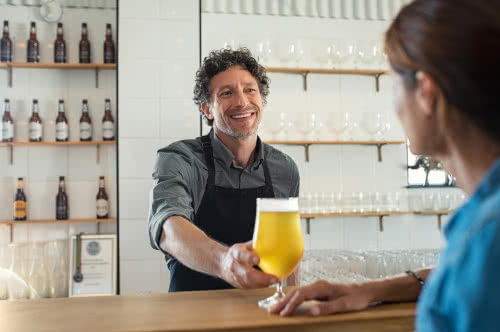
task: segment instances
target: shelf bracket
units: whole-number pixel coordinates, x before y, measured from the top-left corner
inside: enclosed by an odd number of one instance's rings
[[[9,145],[8,147],[9,153],[8,151],[9,155],[9,164],[12,165],[13,165],[13,145]]]
[[[300,74],[302,76],[303,80],[303,90],[306,91],[307,91],[308,86],[307,83],[307,77],[309,73],[308,72],[304,72]]]
[[[100,234],[100,227],[101,223],[99,222],[97,222],[97,234]]]
[[[306,234],[309,235],[310,233],[310,220],[313,218],[306,218]]]
[[[442,229],[442,214],[437,214],[437,226],[439,231],[443,230]]]
[[[9,224],[8,227],[9,225],[9,243],[13,243],[13,224]]]
[[[375,74],[374,77],[375,77],[376,91],[377,92],[381,91],[380,90],[380,76],[383,74]]]
[[[96,160],[99,165],[100,162],[100,144],[97,144],[96,147]]]
[[[96,67],[95,70],[95,87],[98,88],[99,88],[99,68]]]
[[[384,215],[380,215],[379,218],[379,226],[378,224],[379,228],[378,226],[380,232],[383,232],[384,231],[383,222]]]
[[[310,144],[304,144],[305,152],[305,161],[308,162],[310,161],[310,154],[309,147],[310,149]]]
[[[377,145],[378,161],[381,162],[382,162],[382,146],[386,144],[377,144],[376,147]]]
[[[11,66],[9,64],[8,69],[8,87],[11,88],[12,88],[13,84],[13,71]]]

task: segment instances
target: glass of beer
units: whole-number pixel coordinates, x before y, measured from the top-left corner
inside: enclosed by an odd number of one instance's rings
[[[259,267],[264,272],[278,277],[280,281],[276,286],[276,291],[274,295],[258,302],[259,307],[270,308],[280,300],[284,295],[282,284],[283,280],[292,274],[297,267],[303,255],[303,240],[301,230],[300,218],[298,202],[298,198],[281,199],[267,198],[257,198],[256,222],[253,237],[253,246],[260,259]]]

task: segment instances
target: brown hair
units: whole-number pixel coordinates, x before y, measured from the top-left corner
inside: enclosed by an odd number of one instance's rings
[[[416,85],[415,72],[424,71],[436,81],[448,105],[454,108],[496,141],[500,140],[500,0],[415,0],[401,10],[385,34],[385,48],[392,69],[402,77],[406,89],[413,90]]]

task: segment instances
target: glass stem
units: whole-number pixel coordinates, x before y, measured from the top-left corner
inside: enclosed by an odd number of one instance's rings
[[[281,298],[285,296],[283,289],[283,284],[282,282],[278,282],[280,283],[276,284],[276,292],[277,296]]]

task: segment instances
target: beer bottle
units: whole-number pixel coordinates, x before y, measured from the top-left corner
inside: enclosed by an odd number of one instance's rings
[[[103,120],[103,140],[114,140],[115,136],[114,135],[114,121],[113,117],[111,113],[111,103],[109,98],[105,99],[105,112],[102,122]]]
[[[40,62],[40,48],[39,50],[40,45],[37,39],[36,34],[36,26],[35,22],[31,22],[30,35],[30,37],[27,43],[27,62]]]
[[[99,190],[96,197],[97,202],[96,203],[96,214],[98,219],[101,219],[108,218],[109,214],[109,210],[108,197],[105,190],[105,185],[104,176],[100,176],[99,179]]]
[[[87,24],[82,22],[81,39],[79,45],[79,62],[82,63],[91,63],[91,52],[90,43],[88,39],[88,35]]]
[[[91,119],[88,112],[88,104],[87,99],[83,99],[82,104],[82,114],[80,120],[80,141],[91,141],[92,139],[92,124]]]
[[[69,128],[67,119],[65,113],[64,104],[64,100],[60,98],[58,108],[58,115],[56,119],[56,141],[68,141],[69,137]]]
[[[13,141],[14,133],[14,127],[13,120],[10,114],[10,106],[9,99],[5,99],[4,102],[4,110],[2,120],[2,141],[5,142],[11,142]]]
[[[17,181],[17,190],[14,201],[14,220],[26,220],[27,218],[27,202],[26,197],[24,191],[24,182],[22,177],[19,177]]]
[[[60,176],[59,179],[59,189],[58,193],[56,197],[56,219],[59,220],[65,220],[69,219],[68,197],[65,191],[65,181],[64,176]]]
[[[29,121],[29,141],[34,142],[41,142],[42,140],[42,121],[39,115],[39,107],[37,99],[33,99],[32,114],[32,115]]]
[[[54,43],[54,62],[57,63],[66,63],[66,45],[63,36],[63,24],[58,22],[57,27],[57,35],[56,39]]]
[[[104,44],[104,63],[116,63],[115,54],[115,46],[112,37],[112,31],[111,24],[106,24],[106,38]]]
[[[9,25],[7,20],[4,21],[3,32],[3,36],[1,40],[0,41],[0,62],[11,62],[12,60],[12,42],[9,36]]]

